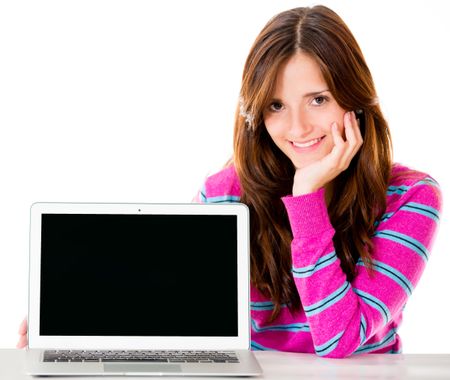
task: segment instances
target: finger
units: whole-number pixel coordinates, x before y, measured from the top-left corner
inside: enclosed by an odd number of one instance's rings
[[[349,120],[348,127],[346,130],[346,135],[348,135],[354,145],[361,145],[363,141],[361,133],[359,124],[354,111],[353,111],[349,113]]]
[[[350,112],[346,113],[344,118],[345,134],[346,140],[348,144],[348,153],[353,153],[357,148],[358,142],[356,134],[356,130],[358,127],[356,118],[354,116],[353,112]]]
[[[25,318],[21,323],[19,327],[18,333],[21,335],[26,334],[27,330],[27,319]]]
[[[26,335],[24,335],[20,337],[19,341],[16,346],[19,349],[21,349],[27,346],[28,342],[28,339]]]
[[[341,161],[346,149],[346,144],[338,130],[338,127],[335,121],[332,125],[331,130],[334,146],[331,151],[327,158],[333,166],[340,166]]]
[[[346,112],[344,115],[344,131],[345,141],[341,136],[342,143],[339,148],[333,147],[332,154],[335,167],[340,171],[346,170],[349,166],[350,162],[357,150],[355,147],[356,143],[356,137],[353,131],[353,123],[352,116],[350,112]]]
[[[346,139],[348,144],[347,149],[345,153],[345,159],[347,165],[350,161],[352,159],[359,149],[362,144],[362,138],[357,120],[354,112],[348,112],[344,118],[345,131]]]
[[[331,130],[333,141],[335,146],[339,147],[345,144],[345,142],[343,138],[339,132],[338,126],[336,122],[333,122],[332,127],[331,125]]]
[[[23,337],[20,337],[20,338],[16,346],[16,348],[20,349],[23,348]]]

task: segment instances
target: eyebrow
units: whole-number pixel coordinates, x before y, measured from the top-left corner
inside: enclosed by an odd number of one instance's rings
[[[329,92],[329,90],[327,89],[323,89],[325,90],[310,92],[303,95],[303,98],[305,98],[318,95],[324,92]]]
[[[321,94],[325,92],[330,92],[329,89],[325,89],[320,91],[315,91],[307,93],[303,95],[303,98],[307,98],[312,96],[316,96]],[[275,97],[271,100],[280,100],[280,99]]]

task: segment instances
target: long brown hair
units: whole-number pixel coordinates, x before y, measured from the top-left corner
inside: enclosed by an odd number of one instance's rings
[[[348,168],[332,181],[328,210],[331,222],[336,232],[333,238],[336,253],[349,282],[354,278],[356,261],[361,258],[368,268],[372,268],[371,253],[373,246],[370,239],[375,229],[374,223],[380,219],[386,207],[386,194],[392,163],[390,131],[378,104],[374,83],[362,53],[355,39],[346,25],[336,13],[323,5],[310,8],[297,8],[280,13],[270,20],[257,37],[246,61],[243,74],[240,102],[236,113],[234,135],[234,163],[240,181],[242,194],[241,201],[249,206],[251,219],[251,282],[263,293],[270,296],[275,305],[272,320],[278,316],[283,304],[287,304],[291,311],[300,310],[301,302],[291,273],[292,263],[290,246],[292,235],[287,216],[281,197],[291,194],[295,169],[292,163],[272,141],[264,125],[263,114],[272,96],[279,67],[298,51],[309,54],[317,63],[332,95],[343,110],[363,110],[361,129],[364,142]]]

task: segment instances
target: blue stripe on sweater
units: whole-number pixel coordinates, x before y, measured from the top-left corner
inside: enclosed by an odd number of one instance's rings
[[[362,344],[366,341],[367,329],[367,323],[365,319],[363,314],[361,312],[360,330],[360,345],[364,345]]]
[[[414,186],[421,185],[430,185],[436,187],[440,187],[437,181],[430,177],[427,177],[422,180],[417,182]]]
[[[413,284],[408,280],[408,278],[396,269],[386,264],[376,260],[373,260],[373,266],[376,271],[383,274],[387,276],[397,283],[404,290],[408,297],[411,296],[412,292],[414,288]],[[358,266],[365,266],[362,260],[360,258],[357,263]]]
[[[335,251],[334,251],[322,257],[314,264],[304,267],[293,267],[292,270],[293,276],[297,278],[304,278],[308,277],[312,275],[319,270],[332,264],[337,260],[337,256]]]
[[[211,197],[206,197],[204,193],[201,194],[202,199],[204,199],[205,203],[220,203],[239,202],[241,197],[232,195],[227,195]]]
[[[313,304],[308,306],[304,306],[304,310],[307,316],[310,317],[317,314],[330,307],[336,303],[344,297],[351,288],[350,283],[346,281],[342,286],[328,296],[321,300]]]
[[[382,238],[390,240],[400,244],[409,248],[415,252],[426,262],[428,261],[429,252],[425,246],[415,239],[407,235],[399,233],[399,232],[391,230],[382,230],[380,231],[376,231],[373,236]]]
[[[395,340],[396,330],[394,327],[393,329],[389,330],[385,337],[383,337],[381,341],[375,343],[367,344],[369,345],[364,345],[356,350],[354,353],[355,354],[365,353],[378,350],[386,346],[391,343]]]
[[[440,217],[439,215],[439,211],[434,208],[433,207],[414,202],[409,202],[404,205],[400,207],[400,209],[411,212],[417,213],[426,216],[430,218],[436,222],[438,222]]]
[[[391,212],[383,214],[379,221],[376,221],[374,224],[376,228],[379,224],[384,222],[391,218],[394,214],[393,212]]]
[[[436,222],[439,222],[440,218],[440,214],[438,210],[430,206],[427,206],[419,203],[413,202],[409,202],[399,208],[399,210],[407,211],[412,212],[423,215],[431,219]],[[384,213],[380,220],[374,223],[375,227],[391,218],[394,214],[394,212]]]
[[[379,311],[384,321],[384,324],[386,324],[391,320],[391,316],[390,312],[388,308],[382,301],[370,294],[361,290],[354,288],[353,289],[353,290],[365,303]]]
[[[255,332],[274,331],[300,332],[310,332],[310,326],[306,323],[280,324],[282,325],[272,325],[264,327],[259,327],[256,321],[252,319],[251,321],[252,327]]]
[[[206,190],[205,186],[204,184],[200,192],[200,201],[203,203],[207,203]]]
[[[250,306],[251,310],[256,310],[254,311],[263,310],[273,310],[274,308],[274,303],[271,301],[265,301],[263,302],[250,302]]]
[[[402,352],[401,348],[400,350],[398,350],[392,349],[388,351],[385,353],[390,354],[401,354]]]
[[[319,356],[324,356],[328,354],[334,350],[337,346],[339,342],[339,340],[342,336],[344,333],[344,331],[342,331],[328,341],[323,344],[319,346],[314,346],[316,354]]]
[[[255,342],[252,339],[251,344],[251,349],[255,351],[277,351],[271,348],[266,347],[260,344]]]
[[[272,301],[262,301],[260,302],[250,302],[250,306],[251,310],[255,311],[274,310],[275,305],[274,304]],[[281,304],[281,307],[287,307],[287,304]]]
[[[430,177],[427,177],[415,183],[411,186],[404,185],[394,186],[388,186],[387,193],[387,195],[398,194],[402,195],[403,194],[408,191],[411,187],[413,187],[421,185],[430,185],[435,187],[439,187],[439,185],[437,181]]]
[[[387,195],[398,194],[403,194],[409,190],[410,188],[410,186],[402,185],[400,186],[389,186],[387,191]]]

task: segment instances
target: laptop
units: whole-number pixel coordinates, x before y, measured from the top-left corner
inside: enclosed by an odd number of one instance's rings
[[[31,207],[29,300],[28,331],[29,347],[26,354],[26,373],[39,376],[122,375],[133,376],[252,376],[262,374],[261,368],[250,350],[249,295],[249,214],[246,206],[238,203],[222,204],[122,204],[36,203]]]

